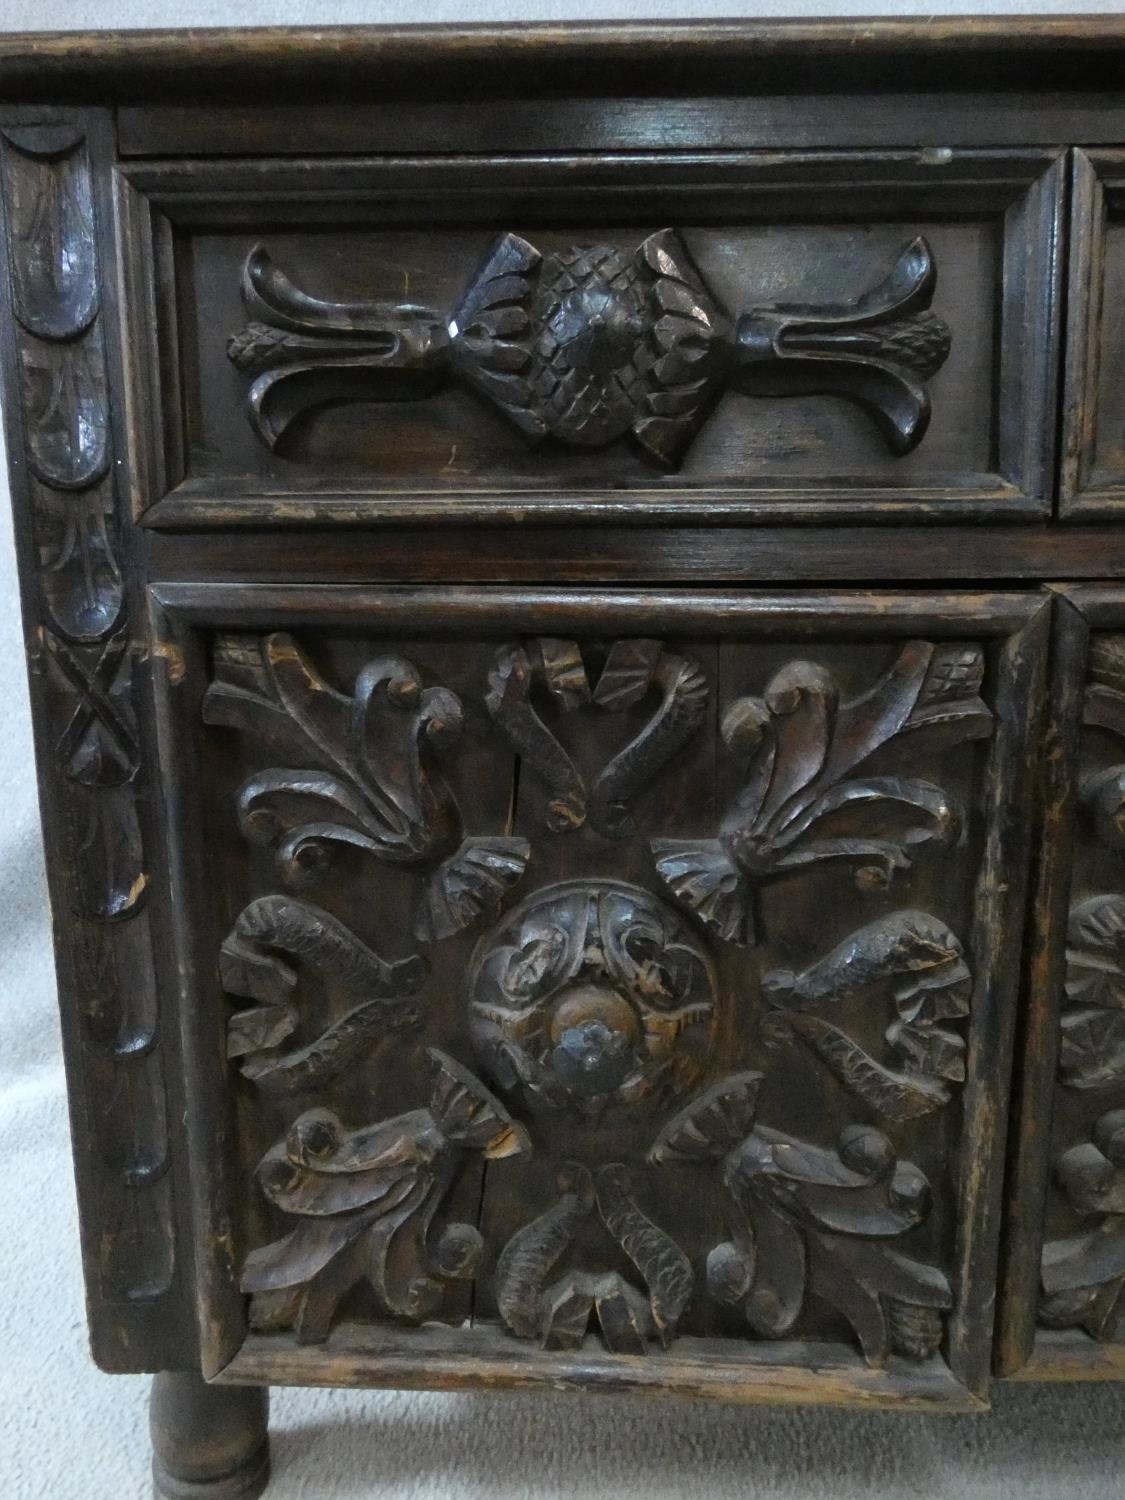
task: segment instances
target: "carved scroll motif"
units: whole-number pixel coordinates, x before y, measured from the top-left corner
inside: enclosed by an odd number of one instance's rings
[[[474,1077],[447,1055],[431,1048],[435,1079],[429,1106],[371,1126],[349,1131],[328,1109],[304,1112],[258,1165],[257,1176],[264,1195],[281,1213],[298,1219],[297,1227],[284,1237],[250,1253],[243,1268],[241,1288],[251,1295],[250,1324],[263,1332],[291,1327],[302,1344],[325,1341],[342,1298],[361,1283],[370,1287],[386,1315],[418,1323],[438,1309],[446,1281],[474,1278],[483,1248],[479,1232],[470,1224],[450,1223],[436,1237],[431,1229],[463,1155],[474,1151],[490,1161],[529,1153],[529,1136]]]
[[[676,912],[639,887],[606,879],[557,884],[533,895],[480,940],[468,973],[469,1017],[474,1043],[488,1075],[504,1090],[519,1089],[534,1109],[565,1109],[595,1118],[608,1107],[665,1098],[697,1083],[707,1061],[717,1023],[717,978],[703,945]]]
[[[1055,1166],[1056,1180],[1071,1208],[1091,1225],[1075,1235],[1045,1244],[1041,1274],[1043,1294],[1038,1313],[1039,1322],[1051,1328],[1082,1328],[1096,1339],[1118,1342],[1125,1338],[1125,1109],[1107,1111],[1094,1122],[1091,1140],[1062,1152]]]
[[[616,641],[610,649],[595,688],[591,690],[581,649],[576,642],[541,639],[505,648],[497,656],[490,672],[486,703],[492,717],[517,752],[548,788],[547,826],[557,832],[589,824],[606,837],[627,837],[635,831],[630,806],[695,734],[705,718],[709,693],[707,682],[696,662],[648,639]],[[545,723],[533,700],[538,687],[568,714],[591,704],[618,714],[654,696],[653,712],[641,730],[604,765],[589,788],[564,745]]]
[[[845,1127],[832,1151],[754,1123],[761,1074],[749,1072],[731,1076],[703,1093],[661,1130],[650,1155],[653,1162],[692,1164],[716,1159],[732,1210],[733,1238],[713,1248],[708,1259],[708,1288],[717,1300],[741,1308],[752,1331],[760,1337],[782,1338],[794,1331],[809,1293],[835,1308],[853,1329],[868,1364],[883,1365],[892,1352],[921,1361],[939,1348],[943,1333],[941,1313],[953,1303],[948,1279],[938,1268],[913,1260],[889,1244],[919,1225],[929,1213],[931,1188],[916,1165],[898,1160],[889,1139],[876,1129],[856,1125]]]
[[[593,1177],[586,1167],[571,1163],[558,1177],[558,1200],[539,1217],[515,1233],[502,1252],[496,1272],[497,1303],[505,1325],[519,1337],[538,1340],[546,1349],[578,1349],[595,1323],[606,1346],[613,1352],[642,1355],[653,1338],[668,1349],[695,1287],[690,1262],[669,1235],[643,1213],[633,1197],[625,1167],[617,1163],[601,1167]],[[644,1292],[617,1271],[570,1270],[550,1281],[596,1206],[604,1229],[638,1271]]]
[[[139,646],[128,625],[119,557],[110,397],[90,153],[85,120],[59,118],[0,129],[0,188],[7,241],[18,419],[8,432],[18,505],[26,506],[36,550],[39,622],[32,638],[31,666],[53,750],[44,763],[44,794],[53,805],[66,855],[53,873],[62,898],[58,944],[61,976],[82,1021],[85,1095],[78,1095],[83,1141],[96,1161],[96,1200],[83,1203],[99,1253],[89,1272],[93,1296],[137,1311],[115,1313],[102,1347],[113,1361],[153,1360],[149,1305],[172,1285],[174,1246],[169,1146],[147,896],[150,876],[138,813],[139,737],[134,698]]]
[[[863,695],[843,702],[833,673],[811,661],[791,661],[770,680],[762,697],[739,698],[725,713],[721,730],[729,751],[746,765],[745,781],[714,840],[656,839],[651,845],[659,875],[680,902],[728,942],[752,945],[756,942],[755,893],[764,884],[828,863],[851,867],[860,888],[884,888],[926,845],[949,846],[960,833],[960,815],[939,785],[918,778],[866,773],[874,753],[902,741],[938,748],[992,734],[992,714],[979,695],[984,663],[980,647],[911,641],[903,647],[891,669]],[[852,837],[838,830],[853,819],[864,831]]]
[[[228,1057],[242,1059],[242,1073],[260,1086],[286,1092],[314,1089],[339,1074],[377,1042],[393,1032],[416,1027],[422,1018],[416,994],[426,976],[425,962],[417,956],[389,964],[336,919],[313,905],[280,894],[253,900],[240,915],[220,951],[220,973],[227,993],[255,1000],[255,1006],[238,1011],[229,1024]],[[298,965],[310,969],[344,993],[347,1009],[311,1041],[284,1049],[301,1024]]]
[[[899,1122],[926,1115],[950,1102],[948,1083],[965,1081],[965,1040],[949,1023],[959,1022],[968,1014],[972,980],[960,942],[944,922],[922,911],[906,910],[875,921],[849,936],[822,960],[800,974],[778,969],[763,975],[762,990],[771,1011],[768,1019],[779,1037],[794,1036],[819,1058],[848,1090],[888,1119]],[[901,1067],[893,1070],[873,1058],[846,1031],[813,1013],[818,1008],[879,999],[890,990],[896,1012],[885,1032],[886,1043]]]
[[[216,643],[215,678],[204,699],[204,721],[234,728],[265,741],[287,764],[251,775],[238,792],[239,824],[247,840],[272,848],[283,880],[300,889],[322,874],[334,844],[360,849],[386,863],[416,868],[426,879],[414,920],[415,935],[424,942],[443,938],[496,911],[505,892],[522,877],[529,853],[527,841],[512,837],[464,837],[459,809],[434,760],[461,734],[462,708],[457,695],[441,687],[424,688],[419,671],[402,657],[387,654],[371,661],[359,672],[352,697],[338,692],[322,679],[290,636],[279,633],[260,638],[224,636]]]
[[[1090,1139],[1061,1152],[1055,1164],[1055,1181],[1068,1207],[1086,1223],[1080,1232],[1044,1244],[1041,1268],[1042,1296],[1038,1312],[1039,1323],[1052,1328],[1081,1328],[1096,1339],[1119,1342],[1125,1338],[1125,1109],[1104,1109],[1092,1124]],[[1102,893],[1074,901],[1068,919],[1064,999],[1060,1019],[1058,1077],[1063,1086],[1078,1091],[1117,1092],[1125,1085],[1125,895]],[[1092,637],[1082,720],[1088,728],[1104,730],[1125,744],[1125,637],[1109,634]],[[1125,853],[1125,765],[1116,764],[1083,777],[1079,785],[1079,804],[1099,843]]]
[[[252,321],[228,341],[229,359],[251,378],[247,399],[251,421],[263,441],[274,448],[302,413],[345,399],[404,400],[427,396],[456,377],[498,408],[532,444],[549,438],[574,447],[603,447],[629,434],[645,458],[662,468],[675,468],[725,388],[757,397],[831,393],[856,402],[870,414],[893,454],[907,454],[922,440],[931,414],[925,383],[948,358],[951,333],[930,307],[937,283],[932,253],[922,237],[905,246],[887,279],[847,305],[764,305],[732,318],[708,289],[678,233],[666,228],[630,252],[607,244],[580,245],[547,254],[510,232],[496,241],[452,316],[410,303],[325,301],[306,294],[275,267],[262,245],[251,251],[243,271],[241,292]]]

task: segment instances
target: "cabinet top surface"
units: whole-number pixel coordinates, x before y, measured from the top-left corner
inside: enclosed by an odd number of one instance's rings
[[[289,76],[311,90],[324,83],[370,88],[374,69],[384,89],[468,94],[511,89],[514,67],[521,86],[585,93],[790,92],[795,89],[858,90],[1018,89],[1091,90],[1119,89],[1125,50],[1125,15],[1053,17],[942,17],[922,19],[783,20],[646,23],[552,23],[520,25],[143,30],[12,34],[0,40],[0,97],[136,98],[169,88],[201,93],[262,88]]]

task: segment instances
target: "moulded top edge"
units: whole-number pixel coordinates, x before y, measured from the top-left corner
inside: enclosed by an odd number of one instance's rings
[[[327,80],[338,90],[351,80],[369,92],[374,74],[383,90],[421,88],[455,97],[520,88],[618,94],[626,62],[630,89],[683,94],[695,90],[795,92],[815,86],[832,90],[970,90],[978,88],[1120,89],[1125,47],[1125,16],[943,17],[923,19],[799,20],[387,27],[201,29],[13,34],[0,41],[0,95],[7,98],[142,98],[169,90],[203,94],[272,87],[286,77],[313,91]]]

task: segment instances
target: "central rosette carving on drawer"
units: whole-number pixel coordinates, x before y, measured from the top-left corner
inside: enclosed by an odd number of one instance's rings
[[[553,886],[527,899],[480,941],[470,967],[468,989],[472,1036],[485,1068],[502,1089],[521,1088],[532,1108],[566,1108],[594,1116],[611,1103],[629,1103],[689,1087],[700,1078],[715,1031],[718,994],[712,964],[701,942],[674,910],[641,888],[611,880],[585,880]]]

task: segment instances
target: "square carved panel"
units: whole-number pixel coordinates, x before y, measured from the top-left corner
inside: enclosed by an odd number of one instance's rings
[[[1046,600],[1029,595],[757,595],[165,585],[153,590],[162,684],[159,703],[189,1066],[187,1093],[208,1368],[236,1379],[463,1385],[478,1383],[660,1386],[739,1399],[877,1400],[974,1405],[985,1393],[1015,980],[1005,956],[1019,945],[1028,831],[1022,808],[1041,688]]]

